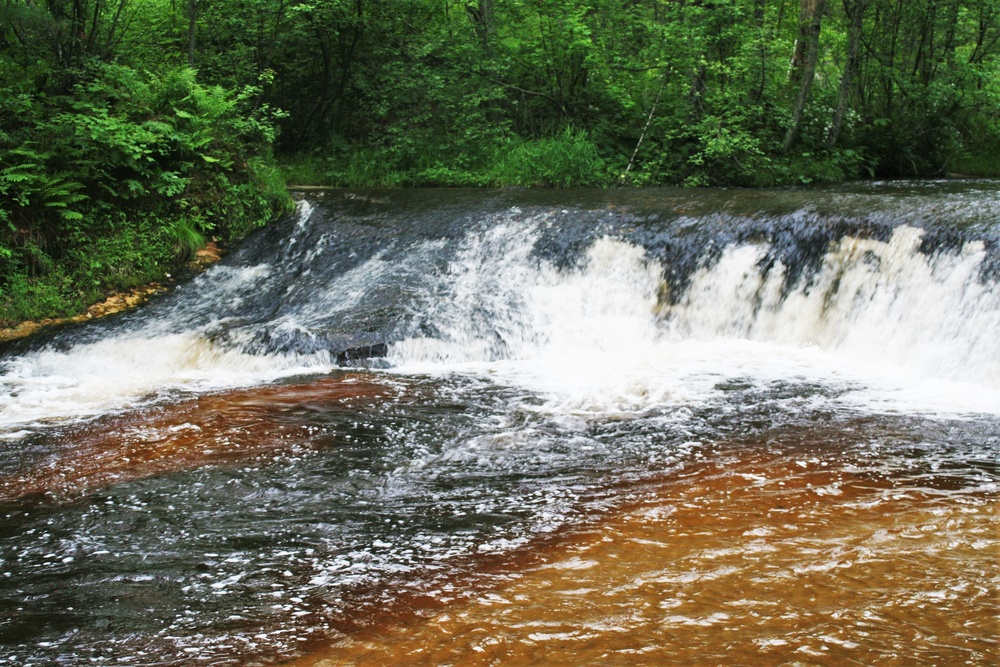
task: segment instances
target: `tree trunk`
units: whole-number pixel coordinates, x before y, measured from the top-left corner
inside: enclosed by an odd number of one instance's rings
[[[813,31],[814,25],[819,26],[816,22],[821,16],[825,0],[800,0],[800,7],[798,31],[789,70],[789,80],[794,83],[800,81],[808,60],[808,55],[813,39]]]
[[[814,77],[819,55],[819,39],[823,12],[825,11],[825,0],[802,0],[801,5],[799,36],[792,64],[792,76],[798,76],[799,85],[791,122],[782,145],[782,150],[787,151],[794,143],[798,135],[804,110],[807,103]]]
[[[197,0],[188,0],[188,16],[189,22],[188,26],[187,55],[187,65],[193,68],[195,59],[196,39],[197,7]]]
[[[702,45],[698,60],[699,63],[692,74],[689,87],[688,96],[688,103],[696,112],[700,116],[704,113],[704,94],[707,89],[707,83],[708,71],[706,62],[709,57],[709,44]],[[705,3],[704,0],[692,0],[692,6],[710,10],[714,8],[711,3]],[[684,16],[690,21],[690,17]]]
[[[835,146],[839,136],[847,110],[854,76],[858,66],[859,56],[859,50],[863,25],[863,16],[870,0],[845,0],[844,5],[849,18],[847,53],[838,93],[838,101],[826,140],[827,147],[831,148]]]
[[[955,59],[956,49],[956,33],[959,15],[959,0],[952,0],[949,7],[948,22],[944,47],[946,54],[946,63],[949,69],[954,69],[956,63]]]
[[[473,24],[475,31],[483,46],[484,52],[490,53],[491,49],[491,41],[492,35],[495,29],[494,22],[494,0],[478,0],[477,5],[467,4],[466,9]]]
[[[757,49],[760,57],[759,70],[759,78],[757,84],[751,93],[750,99],[754,104],[758,104],[763,97],[766,82],[767,72],[767,54],[765,32],[765,4],[766,0],[755,0],[754,5],[754,24],[757,30]]]

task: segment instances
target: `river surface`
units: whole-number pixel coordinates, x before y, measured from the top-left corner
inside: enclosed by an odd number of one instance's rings
[[[0,346],[0,665],[387,665],[987,665],[1000,663],[1000,182],[882,182],[789,190],[497,191],[335,191],[303,199],[295,215],[256,233],[216,266],[133,311]]]

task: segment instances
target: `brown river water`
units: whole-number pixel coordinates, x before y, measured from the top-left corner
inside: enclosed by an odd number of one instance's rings
[[[575,530],[493,577],[470,593],[436,590],[412,601],[407,614],[390,614],[290,665],[315,667],[357,665],[989,665],[999,659],[1000,565],[996,499],[990,494],[931,488],[852,474],[828,459],[795,460],[770,453],[697,466],[645,487],[638,502]]]
[[[121,665],[185,667],[387,665],[990,665],[1000,664],[1000,182],[871,183],[775,191],[333,191],[302,201],[298,214],[258,232],[215,266],[133,311],[0,344],[0,666]]]

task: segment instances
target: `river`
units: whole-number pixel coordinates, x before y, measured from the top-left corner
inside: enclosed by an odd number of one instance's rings
[[[0,346],[0,665],[383,665],[387,664],[982,665],[1000,662],[1000,539],[997,511],[1000,447],[1000,183],[993,181],[903,181],[782,190],[330,191],[300,200],[297,214],[254,234],[213,268],[130,312],[41,334]]]

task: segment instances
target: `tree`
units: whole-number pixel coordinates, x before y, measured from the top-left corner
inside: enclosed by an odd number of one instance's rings
[[[803,115],[812,87],[819,58],[819,48],[822,19],[826,6],[825,0],[801,0],[798,36],[790,67],[790,79],[798,88],[792,112],[791,121],[782,143],[782,151],[787,152],[798,137]]]
[[[845,115],[848,109],[853,82],[860,60],[860,49],[864,15],[870,0],[844,0],[844,9],[849,21],[847,32],[847,51],[839,86],[837,103],[826,139],[826,148],[833,148],[836,144],[842,128]]]
[[[127,0],[52,0],[46,6],[7,0],[0,15],[0,326],[25,318],[71,314],[109,291],[156,279],[200,245],[209,234],[232,240],[287,209],[290,201],[270,162],[274,114],[259,99],[260,88],[227,89],[199,84],[195,70],[175,67],[179,52],[143,51],[149,26],[169,26],[167,3],[155,4],[148,15]]]

